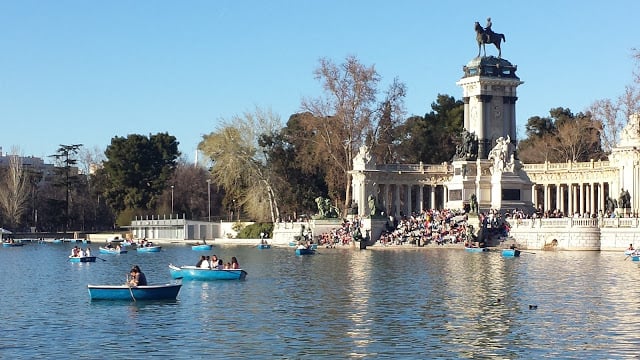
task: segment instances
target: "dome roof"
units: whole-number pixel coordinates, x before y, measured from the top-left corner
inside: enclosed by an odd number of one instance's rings
[[[516,65],[511,64],[508,60],[491,56],[487,57],[476,57],[469,61],[466,66],[463,67],[464,73],[464,77],[479,76],[484,76],[519,79],[515,73],[517,69]]]

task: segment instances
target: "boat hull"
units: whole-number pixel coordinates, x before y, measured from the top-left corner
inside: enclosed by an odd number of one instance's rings
[[[636,262],[640,261],[640,255],[633,255],[632,257],[631,255],[631,260],[635,262]]]
[[[271,245],[269,244],[258,244],[257,247],[259,249],[270,249],[271,247]]]
[[[150,285],[146,286],[130,287],[126,285],[88,285],[89,296],[92,301],[97,300],[124,300],[128,301],[149,300],[175,300],[181,287],[181,284],[163,284],[161,285]]]
[[[484,248],[476,247],[478,248],[470,247],[465,247],[465,251],[469,252],[474,253],[488,252],[489,250],[488,248]]]
[[[306,248],[302,249],[296,249],[295,251],[296,255],[311,255],[315,254],[315,250]]]
[[[204,281],[223,280],[242,280],[246,278],[247,272],[241,269],[225,269],[221,270],[213,269],[204,269],[193,266],[185,266],[179,267],[170,264],[169,267],[171,275],[173,279],[196,280]]]
[[[77,263],[92,262],[96,262],[96,258],[95,256],[91,256],[77,257],[70,256],[69,258],[69,262]]]
[[[212,245],[207,244],[204,244],[200,245],[194,245],[190,248],[195,251],[208,251],[212,249]]]
[[[122,249],[118,250],[114,249],[110,249],[101,247],[99,249],[99,253],[102,254],[123,254],[127,253],[128,250]]]
[[[15,243],[5,243],[7,242],[3,243],[3,247],[19,247],[24,245],[24,244],[19,242]]]
[[[502,252],[502,256],[507,257],[519,257],[520,255],[520,250],[514,249],[503,249]]]
[[[136,249],[138,253],[139,252],[160,252],[161,250],[161,246],[152,246],[148,247],[139,247]]]

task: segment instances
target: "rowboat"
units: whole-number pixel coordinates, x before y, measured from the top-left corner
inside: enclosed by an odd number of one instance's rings
[[[201,280],[205,281],[212,280],[242,280],[246,278],[247,272],[241,269],[212,269],[200,268],[193,266],[182,266],[180,267],[170,264],[169,265],[170,272],[173,279],[196,280]]]
[[[502,252],[502,256],[507,257],[519,257],[521,252],[520,250],[514,249],[503,249]]]
[[[53,242],[54,243],[58,244],[56,243],[61,243],[64,241],[61,239],[54,239]]]
[[[197,251],[206,251],[211,250],[213,245],[207,244],[201,244],[197,245],[192,245],[192,250]]]
[[[287,244],[292,247],[297,246],[298,243],[295,241],[291,241]]]
[[[77,263],[86,262],[94,262],[96,261],[96,257],[94,256],[87,256],[79,257],[69,256],[69,262]]]
[[[269,244],[258,244],[256,247],[259,249],[270,249],[271,247],[271,245]]]
[[[638,251],[634,249],[635,250],[628,249],[624,251],[624,255],[632,255]]]
[[[161,246],[147,246],[145,247],[138,247],[136,250],[139,252],[160,252],[161,250]]]
[[[465,250],[468,252],[476,253],[483,252],[488,252],[489,250],[488,248],[474,247],[465,247]]]
[[[640,261],[640,255],[632,255],[631,258],[632,261],[636,262]]]
[[[315,250],[314,250],[310,248],[296,248],[295,253],[297,255],[311,255],[315,254]]]
[[[21,242],[3,242],[3,247],[19,247],[25,245]]]
[[[166,284],[154,285],[136,286],[132,287],[127,285],[89,285],[88,286],[89,295],[91,300],[126,300],[130,301],[145,300],[175,300],[182,285],[180,284]]]
[[[127,250],[123,248],[119,249],[119,250],[115,248],[109,248],[99,247],[99,253],[104,254],[123,254],[127,253]]]

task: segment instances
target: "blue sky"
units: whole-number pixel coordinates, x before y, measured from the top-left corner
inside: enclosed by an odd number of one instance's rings
[[[494,31],[506,34],[502,57],[517,65],[519,78],[525,83],[518,88],[517,121],[521,129],[531,115],[545,116],[551,108],[560,106],[583,112],[595,99],[616,99],[631,82],[634,65],[631,48],[640,48],[637,25],[640,1],[387,1],[293,1],[251,1],[233,0],[183,1],[72,1],[21,0],[0,2],[0,144],[5,152],[18,145],[22,154],[45,157],[54,153],[59,144],[83,143],[86,147],[104,150],[114,136],[168,132],[180,141],[180,151],[191,161],[201,137],[215,130],[219,120],[260,107],[273,109],[285,123],[290,115],[299,111],[301,98],[319,96],[322,88],[312,74],[322,56],[340,64],[348,55],[356,55],[364,65],[374,65],[382,78],[381,90],[396,76],[407,85],[406,113],[424,115],[439,93],[462,98],[462,89],[455,85],[462,75],[462,66],[478,54],[473,24],[492,17]],[[498,55],[494,47],[487,47],[487,55]]]

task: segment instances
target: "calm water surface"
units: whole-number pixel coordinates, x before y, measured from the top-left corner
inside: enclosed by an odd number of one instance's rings
[[[383,358],[406,359],[462,358],[487,359],[602,359],[637,358],[640,328],[638,266],[619,253],[579,252],[540,252],[524,254],[519,258],[504,258],[498,253],[473,254],[453,249],[381,250],[320,249],[315,256],[296,257],[290,248],[259,249],[239,246],[214,247],[213,252],[195,252],[187,246],[164,246],[161,253],[100,254],[96,263],[68,263],[71,244],[33,243],[20,248],[0,248],[0,280],[2,305],[0,309],[0,359],[64,358],[97,358],[120,359],[143,358],[198,359],[203,358],[252,359]],[[167,264],[194,264],[200,255],[214,253],[226,260],[235,255],[249,275],[245,281],[209,282],[184,281],[177,302],[90,302],[86,284],[122,284],[132,264],[139,264],[152,284],[171,282]],[[97,255],[98,244],[89,245]]]

